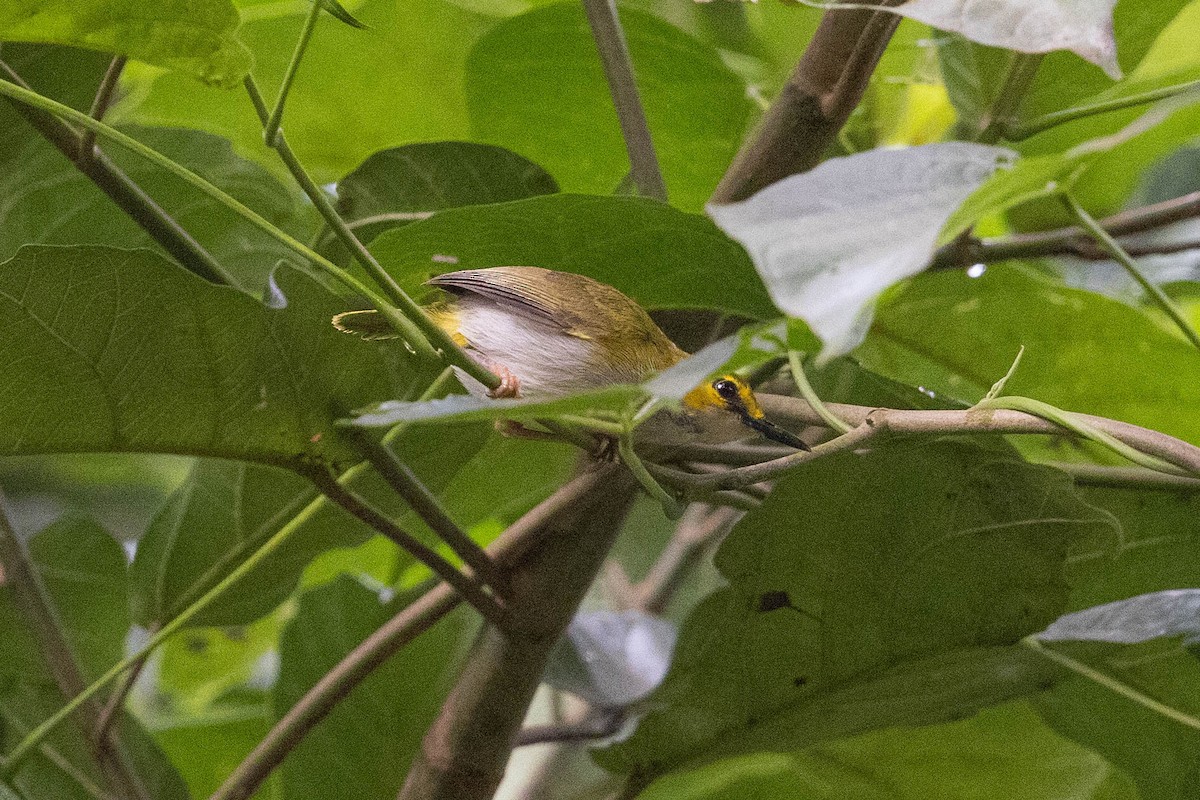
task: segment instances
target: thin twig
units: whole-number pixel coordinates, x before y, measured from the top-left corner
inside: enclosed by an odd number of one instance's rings
[[[1084,229],[1095,239],[1096,243],[1124,268],[1129,275],[1134,279],[1196,348],[1200,350],[1200,337],[1182,311],[1161,288],[1146,278],[1136,263],[1114,238],[1079,204],[1069,192],[1065,192],[1059,196],[1067,210],[1074,215]]]
[[[1147,91],[1132,95],[1097,101],[1049,113],[1027,121],[1011,120],[1002,124],[1002,136],[1009,141],[1020,141],[1057,126],[1084,118],[1114,111],[1143,105],[1176,96],[1200,88],[1200,79]]]
[[[97,720],[93,738],[99,748],[106,749],[111,745],[111,728],[123,709],[126,700],[149,660],[151,654],[147,654],[133,665],[110,695],[101,711]],[[148,632],[152,635],[157,631],[158,625],[154,624],[150,628]]]
[[[631,587],[631,606],[648,614],[662,614],[688,572],[696,565],[709,545],[725,535],[742,514],[734,509],[713,507],[699,503],[691,505],[680,520],[672,537],[644,578]]]
[[[298,184],[342,243],[400,311],[405,333],[410,337],[418,337],[438,350],[445,361],[456,366],[489,388],[496,388],[500,382],[499,378],[465,353],[453,340],[450,334],[437,325],[386,270],[361,242],[334,208],[327,194],[314,182],[289,146],[282,131],[278,131],[274,138],[273,147]],[[266,124],[270,113],[252,77],[247,75],[243,82],[246,91],[261,121]]]
[[[321,493],[331,501],[378,532],[387,537],[419,561],[424,564],[461,594],[466,601],[491,623],[503,630],[507,625],[505,608],[493,596],[486,593],[475,579],[461,572],[435,551],[427,546],[405,531],[355,493],[342,485],[326,470],[316,469],[308,476]]]
[[[1071,476],[1078,485],[1106,488],[1159,490],[1164,491],[1200,491],[1200,478],[1167,474],[1141,467],[1106,466],[1093,464],[1064,462],[1048,462],[1046,465],[1065,472]]]
[[[117,55],[112,60],[99,86],[89,113],[93,119],[102,121],[111,103],[121,74],[127,61],[127,57],[123,55]],[[78,159],[92,159],[96,154],[96,133],[90,129],[82,131]]]
[[[666,202],[667,192],[634,76],[633,66],[619,18],[615,0],[583,0],[583,4],[609,87],[630,161],[630,174],[639,194]]]
[[[254,794],[265,779],[328,713],[372,672],[413,639],[457,606],[462,597],[443,582],[400,612],[348,654],[328,672],[281,718],[213,795],[209,800],[244,800]],[[589,472],[571,481],[507,528],[488,548],[489,556],[506,569],[519,562],[549,533],[548,522],[596,488],[602,476]]]
[[[480,546],[458,527],[442,507],[437,498],[410,468],[399,459],[391,448],[378,442],[364,429],[348,426],[343,431],[390,486],[453,551],[472,569],[476,576],[503,597],[507,584],[506,580]]]
[[[90,158],[82,159],[78,156],[83,151],[82,134],[49,112],[23,103],[11,97],[5,97],[11,106],[48,142],[61,152],[71,163],[184,268],[211,282],[238,287],[238,283],[205,248],[105,155],[99,152]],[[17,88],[33,91],[8,64],[0,60],[0,70]]]
[[[612,736],[621,729],[626,716],[623,710],[618,708],[591,709],[583,718],[576,721],[545,724],[522,728],[517,736],[515,746],[520,747],[551,743],[574,743],[587,742]]]
[[[311,8],[284,75],[274,106],[264,124],[264,141],[269,148],[275,146],[286,101],[304,54],[311,39],[322,10],[322,4],[317,0],[313,0]]]
[[[932,270],[953,269],[1008,260],[1060,255],[1073,255],[1089,259],[1108,258],[1107,253],[1096,246],[1091,236],[1078,225],[1047,231],[1017,234],[981,240],[969,238],[940,249],[931,266]],[[1200,217],[1200,190],[1165,201],[1125,211],[1100,220],[1099,225],[1113,237],[1159,229],[1184,220]],[[1185,243],[1184,245],[1174,244],[1125,246],[1126,251],[1133,256],[1190,249],[1200,244]]]
[[[1044,55],[1038,54],[1011,52],[1007,70],[992,107],[980,118],[976,141],[983,143],[994,143],[1001,138],[1007,125],[1023,101]]]

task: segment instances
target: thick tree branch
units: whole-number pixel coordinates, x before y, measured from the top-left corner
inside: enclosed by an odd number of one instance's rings
[[[47,593],[22,543],[11,526],[5,508],[0,504],[0,557],[5,583],[12,588],[14,600],[23,618],[29,625],[43,657],[64,700],[74,697],[87,685],[53,602]],[[114,733],[111,747],[104,746],[95,736],[102,710],[98,701],[83,703],[78,709],[76,718],[90,744],[95,763],[117,796],[130,800],[151,800],[118,734]]]
[[[68,124],[49,113],[6,97],[12,107],[48,142],[61,152],[73,166],[88,178],[184,268],[214,283],[238,286],[236,282],[213,257],[163,209],[106,156],[93,147],[89,156],[80,157],[84,150],[83,136]],[[20,75],[0,59],[0,73],[19,86],[29,89]]]
[[[547,543],[514,571],[511,578],[513,596],[508,606],[510,624],[506,636],[490,628],[484,632],[430,731],[398,797],[402,800],[485,800],[495,792],[517,737],[519,728],[542,674],[549,652],[568,624],[606,556],[634,496],[635,482],[622,466],[611,464],[600,467],[591,476],[597,487],[547,522]]]
[[[411,641],[459,605],[462,597],[443,582],[404,609],[355,648],[313,686],[275,725],[209,800],[244,800],[254,794],[265,779],[328,713],[372,672]],[[510,568],[521,560],[553,530],[550,524],[555,518],[601,485],[602,475],[588,472],[571,481],[507,528],[486,551],[501,568]]]
[[[864,94],[877,63],[900,20],[900,16],[884,11],[858,10],[827,11],[796,68],[761,122],[757,132],[738,154],[711,197],[713,203],[729,203],[742,200],[782,178],[809,170],[817,164]],[[885,0],[882,5],[896,5],[900,0]]]
[[[981,263],[992,263],[1008,260],[1060,255],[1070,255],[1093,260],[1106,259],[1111,257],[1078,225],[1053,230],[985,239],[967,237],[943,247],[932,262],[930,270],[957,269]],[[1116,237],[1158,229],[1182,221],[1200,217],[1200,190],[1174,199],[1122,212],[1100,220],[1100,225],[1111,235]],[[1200,241],[1159,245],[1147,244],[1125,245],[1125,250],[1132,256],[1173,252],[1200,247]]]

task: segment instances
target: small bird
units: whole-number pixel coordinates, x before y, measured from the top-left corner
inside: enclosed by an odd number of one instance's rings
[[[434,277],[426,283],[447,291],[452,299],[427,308],[432,319],[472,356],[502,379],[498,388],[489,391],[469,377],[460,374],[470,391],[495,397],[549,398],[619,384],[637,384],[688,356],[670,340],[637,303],[613,287],[582,275],[526,266],[505,266],[452,272]],[[732,373],[702,384],[684,396],[680,411],[663,410],[638,428],[639,434],[655,442],[724,442],[744,438],[753,430],[770,439],[800,449],[810,449],[800,438],[766,420],[749,384]],[[333,326],[366,339],[394,338],[396,334],[375,310],[345,312],[332,317]]]

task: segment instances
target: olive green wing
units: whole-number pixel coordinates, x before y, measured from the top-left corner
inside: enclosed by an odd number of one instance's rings
[[[475,294],[488,299],[512,312],[558,327],[574,335],[588,335],[589,320],[597,314],[597,294],[609,293],[629,303],[619,292],[585,276],[533,267],[494,267],[483,269],[464,270],[442,274],[429,280],[426,284],[445,289],[456,294]]]

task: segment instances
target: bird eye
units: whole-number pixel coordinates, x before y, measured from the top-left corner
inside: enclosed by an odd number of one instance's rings
[[[740,398],[737,385],[733,381],[726,379],[719,379],[712,384],[713,389],[724,399],[728,401],[738,401]]]

